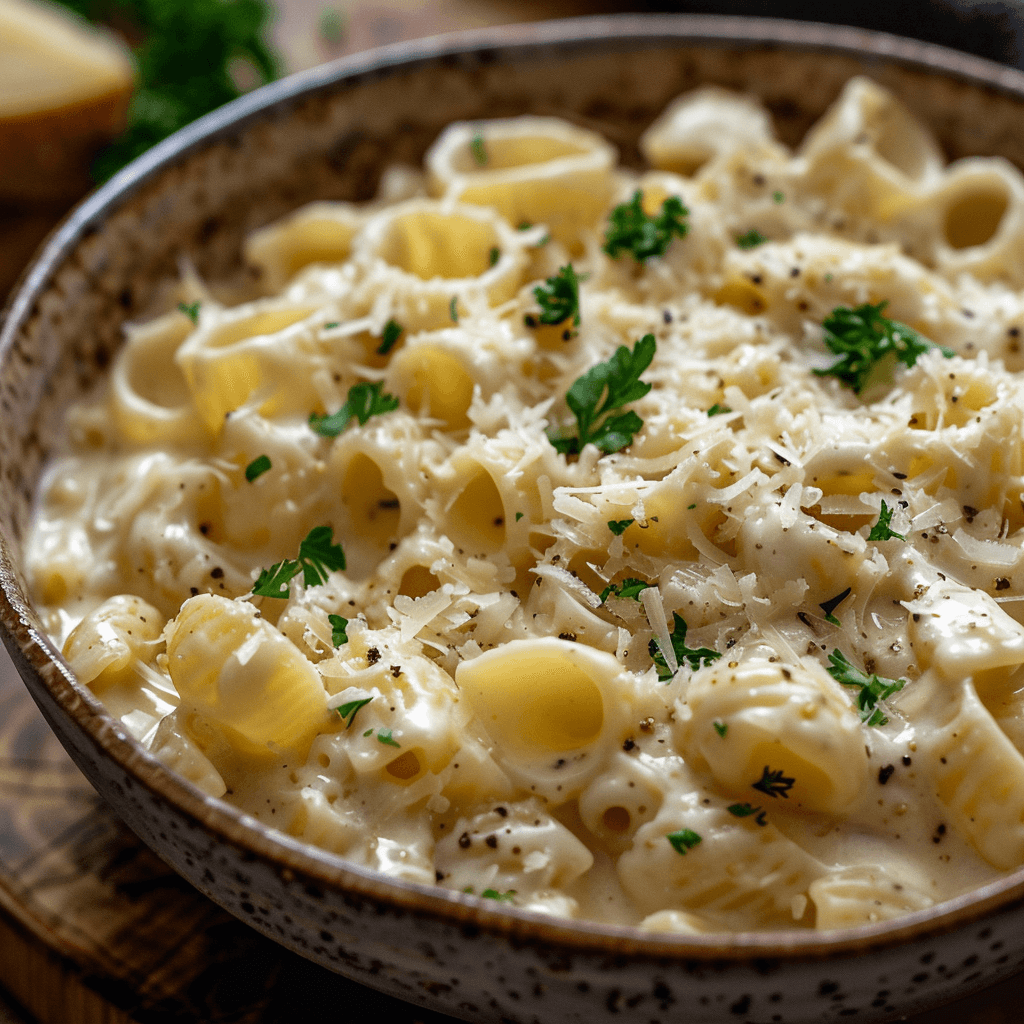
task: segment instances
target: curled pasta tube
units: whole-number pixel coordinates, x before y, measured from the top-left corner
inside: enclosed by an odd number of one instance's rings
[[[367,214],[350,203],[338,202],[314,202],[271,224],[252,233],[245,241],[244,254],[246,261],[260,270],[263,283],[269,291],[278,291],[302,269],[315,263],[341,263],[349,257],[353,239],[367,219]]]
[[[571,246],[585,229],[593,228],[609,207],[614,187],[612,171],[618,156],[614,148],[600,136],[558,118],[526,116],[516,118],[454,123],[443,131],[424,157],[431,194],[496,209],[512,225],[545,223],[554,239]]]
[[[387,209],[370,219],[353,242],[353,259],[362,267],[368,300],[376,300],[383,291],[391,294],[391,315],[409,333],[452,325],[478,303],[496,306],[516,295],[529,257],[521,236],[492,209],[470,205],[415,198]]]
[[[210,431],[219,433],[226,415],[244,405],[254,396],[261,398],[260,411],[267,415],[293,410],[308,412],[316,400],[310,381],[316,355],[314,342],[307,327],[301,323],[313,312],[312,308],[274,299],[247,304],[208,318],[200,314],[199,326],[177,352],[176,361],[184,376],[196,407]]]
[[[775,141],[770,115],[756,99],[713,86],[693,90],[676,98],[640,137],[640,149],[652,167],[690,176],[710,159],[744,148]]]
[[[857,865],[837,869],[811,883],[808,892],[816,911],[816,927],[822,931],[886,921],[933,905],[934,901],[920,887],[908,884],[904,879],[891,875],[884,867],[873,865]]]
[[[558,804],[575,796],[599,770],[629,730],[624,694],[629,684],[625,672],[612,655],[569,641],[547,637],[512,641],[459,665],[455,677],[460,690],[495,745],[495,758],[514,780]]]
[[[920,194],[939,180],[944,161],[938,146],[931,134],[892,93],[864,77],[855,77],[849,81],[834,104],[806,135],[799,153],[806,163],[809,182],[812,187],[855,215],[887,221],[903,210]]]
[[[267,755],[290,749],[305,753],[315,734],[327,721],[326,696],[317,671],[298,649],[247,602],[237,602],[215,595],[201,595],[188,599],[166,630],[169,675],[183,703],[220,727],[234,749],[244,754]]]
[[[869,777],[869,764],[860,720],[836,682],[820,666],[780,665],[761,658],[741,663],[715,664],[694,673],[685,698],[690,717],[682,723],[687,749],[696,750],[706,760],[716,780],[730,792],[751,799],[759,797],[752,785],[760,780],[766,767],[793,782],[783,795],[794,807],[823,812],[841,813],[858,799]]]
[[[142,326],[128,328],[127,344],[119,353],[112,369],[111,400],[114,421],[121,434],[131,441],[144,444],[158,442],[177,444],[206,437],[203,424],[192,402],[186,381],[174,358],[179,348],[193,330],[194,325],[182,312],[175,311]]]

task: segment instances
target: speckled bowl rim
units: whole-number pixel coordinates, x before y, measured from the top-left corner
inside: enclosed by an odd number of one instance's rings
[[[932,908],[890,922],[834,931],[723,933],[696,936],[646,933],[634,928],[556,919],[511,907],[492,908],[481,901],[432,886],[391,879],[269,828],[228,804],[210,798],[152,758],[76,679],[51,641],[29,624],[30,609],[18,582],[8,538],[0,534],[0,630],[20,672],[38,676],[59,705],[91,743],[155,795],[244,854],[271,863],[282,875],[460,926],[521,941],[640,960],[742,963],[781,959],[806,962],[840,958],[948,933],[1024,904],[1024,869]],[[768,18],[680,14],[600,16],[466,31],[395,44],[346,57],[274,83],[220,108],[161,143],[123,170],[76,208],[51,235],[19,282],[0,320],[0,366],[5,365],[17,333],[74,247],[101,227],[106,217],[153,179],[219,139],[236,135],[253,122],[316,93],[387,76],[391,70],[491,55],[507,62],[543,49],[576,52],[680,45],[792,49],[844,55],[931,72],[1010,95],[1024,103],[1024,72],[947,48],[869,30]]]

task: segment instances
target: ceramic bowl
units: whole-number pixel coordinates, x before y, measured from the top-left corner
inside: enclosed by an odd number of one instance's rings
[[[148,756],[75,678],[39,625],[19,572],[19,549],[41,469],[54,445],[62,411],[102,374],[119,342],[121,324],[152,306],[186,252],[205,276],[224,279],[240,272],[240,241],[246,232],[313,198],[368,199],[384,164],[419,160],[442,126],[453,120],[528,112],[566,116],[603,133],[619,147],[625,162],[638,163],[637,137],[672,96],[710,82],[762,96],[784,141],[795,143],[853,74],[867,73],[894,91],[934,129],[949,158],[998,153],[1024,167],[1024,74],[937,47],[858,30],[765,20],[687,16],[600,18],[484,31],[387,47],[282,81],[223,108],[151,151],[82,204],[53,236],[25,277],[7,315],[0,343],[0,610],[5,640],[40,709],[83,772],[147,844],[205,894],[268,936],[333,971],[408,1000],[473,1021],[557,1024],[603,1020],[700,1024],[886,1020],[969,992],[1016,970],[1024,963],[1024,871],[939,907],[887,924],[827,933],[664,936],[584,922],[555,921],[428,887],[391,881],[269,829],[227,805],[208,798]]]

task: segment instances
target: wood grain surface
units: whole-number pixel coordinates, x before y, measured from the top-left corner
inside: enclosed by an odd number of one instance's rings
[[[201,896],[144,847],[101,802],[50,733],[4,651],[0,650],[0,1024],[250,1024],[287,1024],[308,1016],[407,1024],[444,1024],[451,1019],[402,1003],[327,972],[263,938]],[[305,68],[340,55],[384,43],[457,29],[627,8],[628,3],[549,0],[282,0],[274,33],[290,70]],[[1019,976],[977,996],[910,1019],[909,1024],[1020,1024]],[[15,227],[8,210],[8,236],[20,231],[20,248],[4,247],[9,262],[21,264],[60,210]]]

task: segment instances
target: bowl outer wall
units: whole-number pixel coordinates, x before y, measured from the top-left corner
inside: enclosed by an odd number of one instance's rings
[[[609,135],[633,163],[639,133],[672,95],[705,80],[762,94],[787,142],[796,142],[850,74],[866,71],[895,89],[934,126],[950,156],[998,152],[1024,165],[1019,126],[1024,107],[1024,75],[941,48],[861,31],[750,19],[674,16],[605,18],[486,31],[401,45],[350,58],[266,88],[206,117],[137,161],[73,213],[28,272],[11,307],[0,343],[1,577],[5,639],[42,712],[83,771],[143,839],[203,892],[275,939],[328,967],[400,996],[472,1019],[571,1021],[608,1013],[646,1020],[684,1014],[693,1021],[838,1019],[881,1020],[1002,977],[1024,962],[1024,883],[1020,874],[901,923],[821,936],[799,933],[663,938],[592,924],[548,921],[523,912],[496,910],[419,885],[392,883],[263,827],[171,775],[137,746],[70,673],[39,628],[16,567],[18,547],[42,464],[56,444],[60,410],[97,379],[118,344],[120,323],[160,304],[160,283],[175,275],[174,253],[185,250],[210,279],[237,277],[238,244],[244,233],[310,198],[368,198],[383,163],[418,159],[443,123],[458,118],[519,112],[564,113]]]

